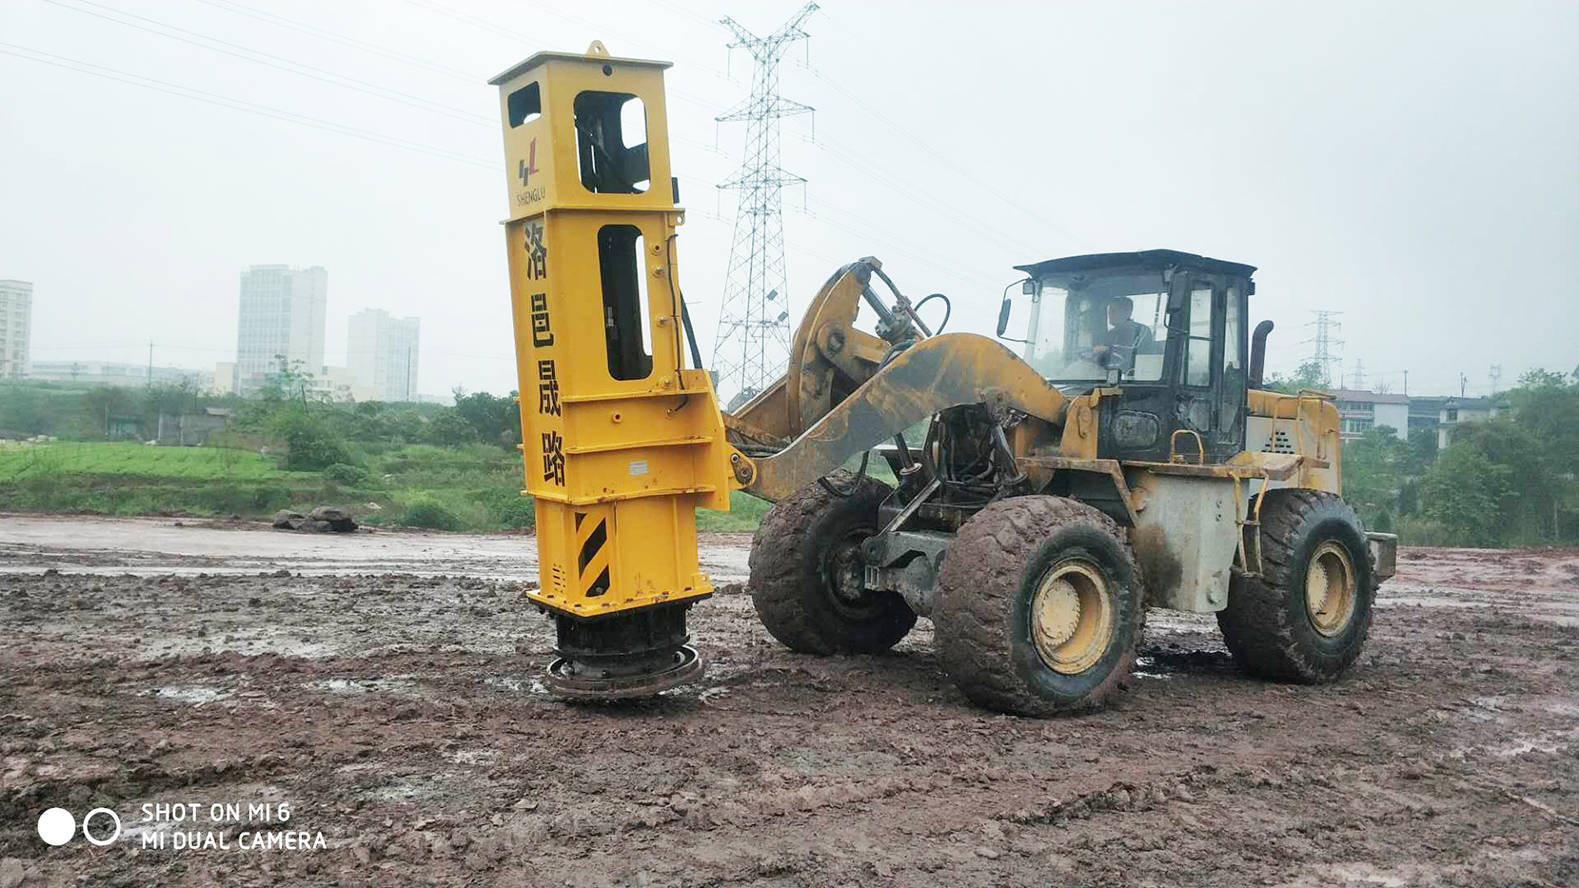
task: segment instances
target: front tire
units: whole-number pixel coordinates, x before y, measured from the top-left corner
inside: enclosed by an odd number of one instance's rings
[[[1335,494],[1309,490],[1279,489],[1268,492],[1261,507],[1262,575],[1256,578],[1232,575],[1227,606],[1217,616],[1226,644],[1236,661],[1250,674],[1267,679],[1304,683],[1321,683],[1335,680],[1357,659],[1368,635],[1377,583],[1364,530],[1354,510]]]
[[[840,496],[820,484],[812,484],[775,505],[764,518],[754,538],[749,562],[751,598],[761,621],[771,635],[793,651],[818,655],[879,653],[890,649],[914,627],[917,617],[895,592],[865,590],[860,544],[879,531],[877,509],[891,491],[886,485],[863,476],[858,479],[842,470],[829,477],[833,485],[851,490],[849,496]]]
[[[972,703],[996,711],[1038,717],[1097,707],[1112,698],[1130,673],[1144,622],[1143,583],[1134,556],[1111,519],[1088,505],[1054,496],[1022,496],[990,504],[967,521],[949,547],[940,575],[934,606],[935,641],[943,668]]]

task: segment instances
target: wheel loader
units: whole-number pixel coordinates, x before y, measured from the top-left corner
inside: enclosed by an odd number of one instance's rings
[[[932,620],[940,665],[970,701],[996,711],[1043,717],[1108,701],[1130,674],[1149,607],[1216,615],[1229,650],[1250,674],[1302,683],[1334,680],[1357,658],[1367,634],[1377,584],[1392,573],[1396,538],[1367,532],[1341,495],[1339,415],[1321,392],[1275,393],[1262,385],[1269,321],[1248,330],[1254,267],[1165,249],[1076,256],[1023,265],[999,306],[997,338],[931,329],[920,309],[872,257],[840,267],[817,292],[794,338],[786,375],[725,415],[697,349],[678,273],[677,231],[684,218],[669,155],[662,62],[613,57],[596,41],[585,54],[542,52],[498,76],[510,213],[504,224],[519,375],[526,491],[536,502],[540,586],[527,596],[556,622],[557,646],[546,684],[567,699],[621,699],[652,695],[697,679],[706,660],[689,642],[687,613],[714,590],[699,566],[695,509],[727,510],[734,490],[772,501],[751,548],[749,593],[767,632],[793,650],[818,655],[883,653],[904,638],[921,616]],[[855,327],[865,307],[874,333]]]

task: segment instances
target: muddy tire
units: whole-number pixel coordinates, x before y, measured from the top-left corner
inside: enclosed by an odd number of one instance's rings
[[[1352,664],[1362,649],[1371,624],[1374,594],[1378,585],[1364,530],[1354,510],[1338,496],[1316,490],[1270,490],[1261,509],[1263,570],[1261,578],[1247,578],[1235,573],[1231,580],[1227,605],[1217,616],[1226,644],[1237,662],[1251,675],[1281,681],[1317,683],[1335,680]]]
[[[761,621],[771,635],[793,651],[817,655],[879,653],[890,649],[914,627],[917,617],[896,593],[864,591],[864,563],[860,557],[860,544],[879,530],[877,508],[891,490],[880,482],[841,471],[829,477],[840,490],[856,485],[850,496],[842,497],[814,483],[775,505],[764,518],[754,538],[749,561],[751,598]]]
[[[941,666],[971,702],[995,711],[1039,717],[1098,707],[1117,693],[1131,671],[1144,622],[1143,582],[1131,549],[1112,520],[1094,508],[1072,500],[1049,496],[1022,496],[989,505],[967,521],[949,547],[940,574],[932,616]]]

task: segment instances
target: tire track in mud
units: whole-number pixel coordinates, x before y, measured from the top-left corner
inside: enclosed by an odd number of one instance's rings
[[[1114,707],[1087,716],[1034,722],[971,709],[937,667],[925,622],[889,656],[822,659],[789,654],[764,635],[743,596],[725,591],[696,609],[692,627],[714,663],[700,684],[636,706],[569,706],[546,696],[534,676],[553,644],[550,625],[524,605],[522,583],[478,575],[150,576],[23,572],[0,577],[0,856],[40,883],[138,884],[732,885],[1151,885],[1579,884],[1578,834],[1571,821],[1579,793],[1572,729],[1579,706],[1579,636],[1550,616],[1574,605],[1579,554],[1449,552],[1406,556],[1399,579],[1385,586],[1370,645],[1345,682],[1310,688],[1248,680],[1227,657],[1209,619],[1154,613],[1139,672]],[[75,847],[45,850],[31,829],[38,805],[130,807],[149,798],[214,800],[287,797],[331,845],[319,853],[258,858]]]

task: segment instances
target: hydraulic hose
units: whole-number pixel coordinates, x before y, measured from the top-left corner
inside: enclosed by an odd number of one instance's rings
[[[923,307],[930,301],[934,299],[938,299],[942,300],[945,306],[945,314],[943,319],[936,329],[935,333],[940,334],[944,331],[951,317],[951,302],[945,294],[941,293],[932,293],[921,300],[915,305],[913,311],[915,315],[919,315]]]

